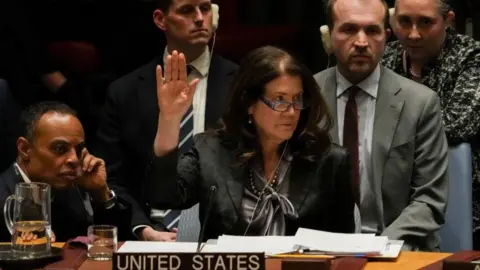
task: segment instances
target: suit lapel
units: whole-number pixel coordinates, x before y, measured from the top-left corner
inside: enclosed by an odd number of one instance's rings
[[[310,165],[305,162],[301,160],[297,160],[293,159],[291,164],[291,168],[288,194],[289,194],[289,199],[294,206],[298,214],[300,214],[300,211],[311,189],[311,185],[313,177],[306,174],[306,172],[313,171],[309,169],[305,169]]]
[[[22,175],[20,175],[16,173],[13,163],[5,173],[7,174],[5,178],[6,183],[9,193],[7,194],[15,194],[15,190],[17,183],[19,183],[24,182],[21,176]]]
[[[245,170],[245,166],[230,166],[230,172],[231,178],[226,181],[228,192],[235,209],[234,223],[236,223],[241,212],[241,206],[242,200],[244,193],[244,184]]]
[[[375,195],[380,216],[383,212],[382,199],[382,194],[381,190],[382,184],[384,167],[387,159],[404,104],[404,101],[397,96],[398,92],[402,89],[399,85],[395,83],[395,79],[390,75],[388,70],[382,67],[379,85],[375,111],[372,146],[372,157],[373,175],[372,184],[375,194]],[[379,220],[383,220],[383,216],[381,216]]]
[[[221,176],[224,181],[226,185],[227,191],[233,205],[234,211],[231,213],[233,214],[232,218],[233,224],[237,224],[238,219],[241,214],[241,205],[244,193],[244,180],[246,176],[246,165],[239,165],[234,163],[239,159],[237,157],[239,149],[233,150],[228,146],[224,149],[228,152],[228,157],[222,167],[228,169],[226,174]]]
[[[141,126],[144,134],[148,134],[148,138],[154,138],[156,133],[157,125],[157,121],[159,113],[159,109],[157,100],[156,81],[156,77],[155,73],[156,65],[161,65],[163,68],[163,55],[159,55],[148,64],[144,66],[140,72],[138,80],[138,85],[137,94],[138,102],[134,103],[141,107],[134,108],[140,115],[140,121],[143,121]]]
[[[226,70],[222,62],[221,58],[213,54],[208,76],[207,87],[207,91],[205,113],[205,130],[215,125],[222,116],[225,111],[225,107],[227,98],[226,97],[229,91],[229,87],[230,77],[233,75],[231,70]]]
[[[325,83],[322,87],[322,90],[325,95],[330,112],[333,118],[333,126],[329,133],[333,143],[339,144],[338,120],[337,109],[337,101],[336,92],[337,86],[336,79],[335,70],[336,69],[332,68],[326,78]]]
[[[137,90],[138,95],[139,103],[144,109],[139,108],[144,114],[141,118],[151,118],[155,116],[155,119],[158,118],[158,107],[156,85],[156,75],[155,73],[156,65],[160,65],[163,67],[162,56],[158,56],[148,64],[143,67],[139,75],[138,89]]]

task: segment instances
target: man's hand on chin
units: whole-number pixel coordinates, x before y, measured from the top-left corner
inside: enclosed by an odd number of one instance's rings
[[[173,229],[174,232],[161,231],[157,231],[150,227],[145,227],[142,232],[142,239],[145,241],[157,241],[168,242],[172,242],[176,241],[176,237],[177,229]]]
[[[106,179],[107,179],[105,164],[103,160],[94,156],[90,154],[85,147],[82,151],[80,169],[81,169],[81,173],[80,177],[76,181],[79,185],[89,191],[95,201],[103,202],[110,199],[110,191],[107,185]]]

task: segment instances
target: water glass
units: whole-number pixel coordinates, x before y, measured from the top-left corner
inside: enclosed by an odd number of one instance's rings
[[[93,225],[88,228],[88,258],[98,261],[104,261],[111,260],[114,252],[116,252],[117,248],[117,227],[110,225]]]

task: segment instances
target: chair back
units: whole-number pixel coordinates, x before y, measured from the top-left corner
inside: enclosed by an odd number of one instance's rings
[[[446,252],[457,252],[463,250],[471,250],[472,248],[472,188],[472,164],[471,147],[469,143],[463,143],[449,148],[449,187],[448,204],[446,214],[446,220],[444,225],[440,231],[441,242],[440,247],[441,251]]]

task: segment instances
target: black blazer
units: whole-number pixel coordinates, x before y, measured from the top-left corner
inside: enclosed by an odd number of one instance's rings
[[[51,215],[52,229],[55,234],[57,242],[65,242],[70,239],[79,236],[86,236],[88,226],[95,224],[109,224],[118,226],[120,240],[122,240],[122,236],[128,228],[126,223],[122,217],[130,214],[130,208],[126,202],[120,201],[113,207],[107,210],[103,205],[92,204],[93,212],[93,217],[88,214],[82,196],[85,196],[85,192],[75,186],[71,188],[63,191],[56,191],[52,190]],[[15,187],[17,183],[23,182],[21,176],[16,174],[13,164],[0,177],[0,206],[3,206],[7,197],[15,193]],[[3,225],[0,225],[0,242],[11,242],[11,236],[5,224],[2,209],[0,221]]]
[[[236,144],[222,138],[214,132],[195,135],[195,146],[178,160],[176,150],[162,157],[154,157],[148,172],[148,178],[146,188],[146,193],[152,207],[186,209],[200,202],[199,218],[203,225],[210,193],[211,186],[216,186],[217,190],[213,197],[210,215],[206,226],[204,240],[214,239],[223,234],[243,235],[247,225],[240,216],[244,185],[248,176],[248,169],[238,165]],[[297,220],[288,219],[286,235],[294,235],[299,227],[336,232],[342,232],[347,233],[354,232],[354,200],[351,186],[350,167],[349,158],[345,150],[337,146],[333,146],[319,161],[310,162],[294,157],[291,164],[289,191],[288,197],[298,212],[299,216]]]
[[[163,55],[159,55],[148,64],[123,77],[112,83],[108,90],[103,120],[97,134],[97,146],[93,151],[105,160],[107,167],[108,182],[111,188],[115,190],[117,196],[124,198],[132,204],[132,211],[131,228],[141,224],[152,225],[149,218],[150,208],[142,197],[141,192],[145,177],[145,169],[150,159],[157,128],[159,111],[157,99],[155,70],[157,64],[162,65]],[[223,113],[231,81],[237,68],[235,64],[217,55],[213,54],[208,77],[205,119],[205,127],[209,128],[213,126]]]
[[[22,108],[15,100],[6,81],[0,78],[0,151],[0,172],[3,172],[8,169],[10,165],[14,162],[17,154],[16,143],[19,133],[19,120]]]

